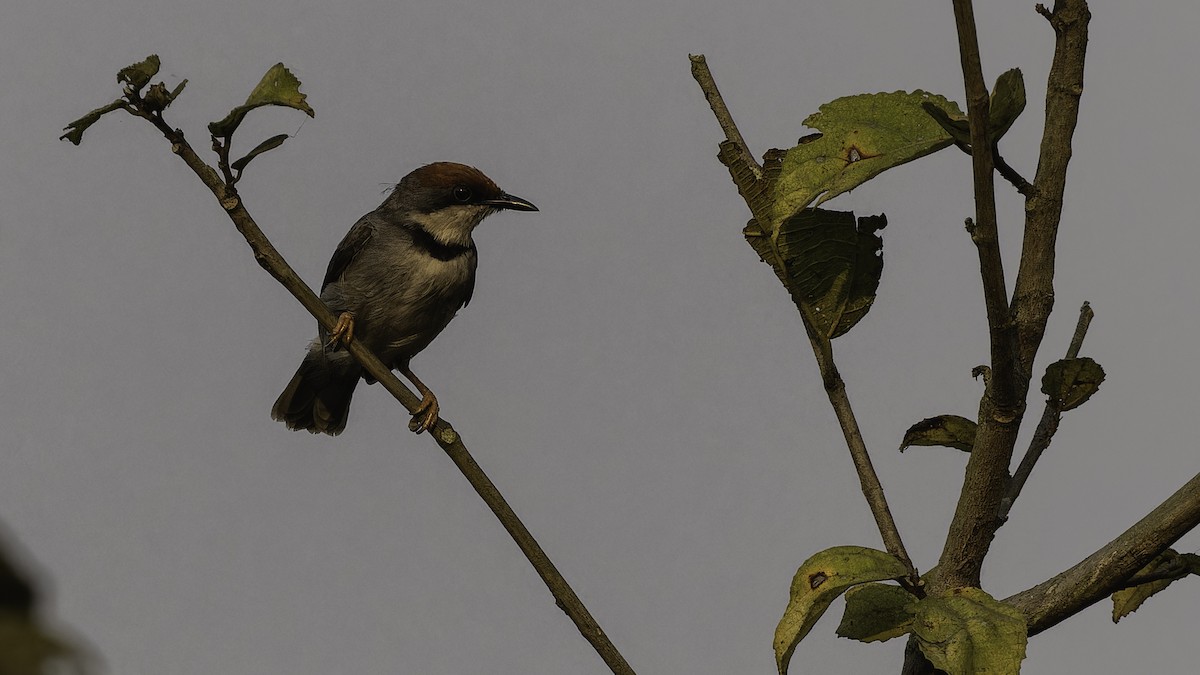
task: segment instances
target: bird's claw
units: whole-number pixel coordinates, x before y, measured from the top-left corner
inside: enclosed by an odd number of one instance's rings
[[[436,398],[431,393],[424,396],[417,408],[412,414],[413,416],[409,423],[409,430],[419,434],[430,429],[437,423],[439,415],[439,406]]]
[[[347,346],[352,339],[354,331],[354,316],[349,312],[343,312],[339,317],[333,329],[329,334],[328,340],[326,344],[326,348],[336,348],[339,344]]]

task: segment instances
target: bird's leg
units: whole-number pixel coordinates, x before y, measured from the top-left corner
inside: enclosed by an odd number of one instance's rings
[[[413,418],[409,424],[409,429],[418,434],[426,430],[431,429],[438,419],[439,405],[434,394],[412,371],[406,362],[399,367],[400,372],[415,385],[422,397],[421,402],[413,413]]]
[[[325,348],[335,348],[339,344],[347,346],[353,337],[354,327],[354,315],[350,312],[342,312],[338,318],[334,328],[329,334],[328,341]]]

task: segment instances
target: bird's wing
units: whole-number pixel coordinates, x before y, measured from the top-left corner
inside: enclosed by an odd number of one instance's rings
[[[322,293],[328,285],[339,279],[359,253],[368,243],[374,234],[374,227],[368,220],[361,220],[353,226],[337,247],[329,263],[321,288]]]
[[[469,277],[466,285],[465,292],[461,307],[465,307],[470,301],[472,297],[476,279],[477,259],[477,252],[473,243],[468,253]]]

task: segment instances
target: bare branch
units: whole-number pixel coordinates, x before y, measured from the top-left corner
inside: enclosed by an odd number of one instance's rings
[[[1034,587],[1007,598],[1003,601],[1015,606],[1025,614],[1031,636],[1044,631],[1126,586],[1128,580],[1182,536],[1200,524],[1200,473],[1123,534],[1070,569]]]
[[[1023,176],[1007,163],[999,153],[997,148],[993,146],[993,155],[997,172],[1004,178],[1013,185],[1020,194],[1028,198],[1032,197],[1034,188]]]
[[[1023,373],[1031,372],[1054,302],[1055,245],[1062,212],[1067,170],[1072,154],[1072,140],[1078,117],[1082,90],[1090,13],[1086,0],[1055,0],[1053,12],[1040,5],[1038,11],[1048,19],[1056,34],[1056,46],[1048,78],[1044,128],[1032,195],[1025,201],[1026,218],[1021,258],[1013,296],[1012,309],[1018,332],[1018,357]]]
[[[891,513],[882,485],[874,468],[846,390],[845,384],[834,363],[829,342],[816,336],[809,326],[807,318],[801,314],[810,338],[828,397],[837,417],[858,475],[862,492],[870,508],[887,551],[903,563],[908,568],[908,578],[901,583],[920,598],[924,596],[918,573],[904,545],[897,526]]]
[[[742,160],[751,166],[757,168],[756,178],[762,178],[762,171],[750,150],[734,121],[720,93],[709,69],[704,54],[689,55],[692,74],[704,93],[717,120],[725,134],[728,141],[734,145]]]

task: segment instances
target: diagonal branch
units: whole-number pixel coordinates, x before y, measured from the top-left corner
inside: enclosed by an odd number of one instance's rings
[[[993,149],[993,155],[997,172],[1004,178],[1013,185],[1016,190],[1022,195],[1028,198],[1033,196],[1033,186],[1015,169],[1004,160],[1003,156],[999,154],[998,149],[994,144]]]
[[[475,461],[452,426],[440,418],[430,433],[500,521],[550,590],[558,605],[575,624],[583,636],[594,648],[615,675],[634,675],[632,669],[595,620],[582,602],[483,470]],[[329,331],[334,327],[337,318],[295,272],[257,225],[244,206],[235,188],[200,158],[178,129],[171,128],[158,113],[134,109],[133,114],[148,120],[172,143],[172,149],[212,192],[253,251],[256,262],[278,281]],[[346,348],[369,374],[411,412],[421,403],[380,360],[359,341],[351,341]]]
[[[692,64],[691,72],[703,91],[718,122],[726,135],[726,139],[735,146],[741,160],[758,169],[756,177],[761,178],[762,172],[731,115],[720,93],[707,65],[706,59],[703,54],[688,56]]]
[[[831,347],[828,341],[815,335],[806,317],[801,312],[801,317],[809,334],[825,389],[841,428],[860,481],[860,488],[870,508],[887,551],[906,566],[909,575],[900,583],[919,597],[924,597],[925,592],[914,564],[908,554],[891,512],[881,483],[875,470],[847,393],[845,383],[833,360]]]
[[[1029,447],[1009,485],[998,515],[1001,524],[1006,521],[1013,504],[1021,492],[1034,467],[1044,451],[1049,445],[1058,428],[1062,412],[1062,402],[1051,399],[1046,402],[1042,417],[1035,431]],[[1065,357],[1067,359],[1077,358],[1094,313],[1086,301],[1082,306],[1076,328]]]
[[[902,583],[914,593],[923,597],[918,574],[906,550],[893,517],[880,481],[875,471],[849,399],[844,382],[834,363],[830,339],[817,335],[804,312],[800,314],[811,344],[828,397],[837,417],[858,475],[862,492],[871,510],[887,551],[907,566],[909,575]],[[692,75],[701,88],[726,136],[726,140],[720,144],[719,160],[728,168],[735,183],[751,211],[758,217],[772,197],[773,183],[772,169],[777,174],[780,151],[769,151],[766,156],[765,168],[758,165],[746,145],[716,85],[703,55],[691,55]]]
[[[1200,473],[1187,483],[1137,523],[1111,542],[1068,570],[1036,586],[1005,599],[1006,603],[1015,606],[1025,614],[1031,636],[1043,631],[1068,618],[1126,586],[1126,581],[1182,536],[1200,525]]]

